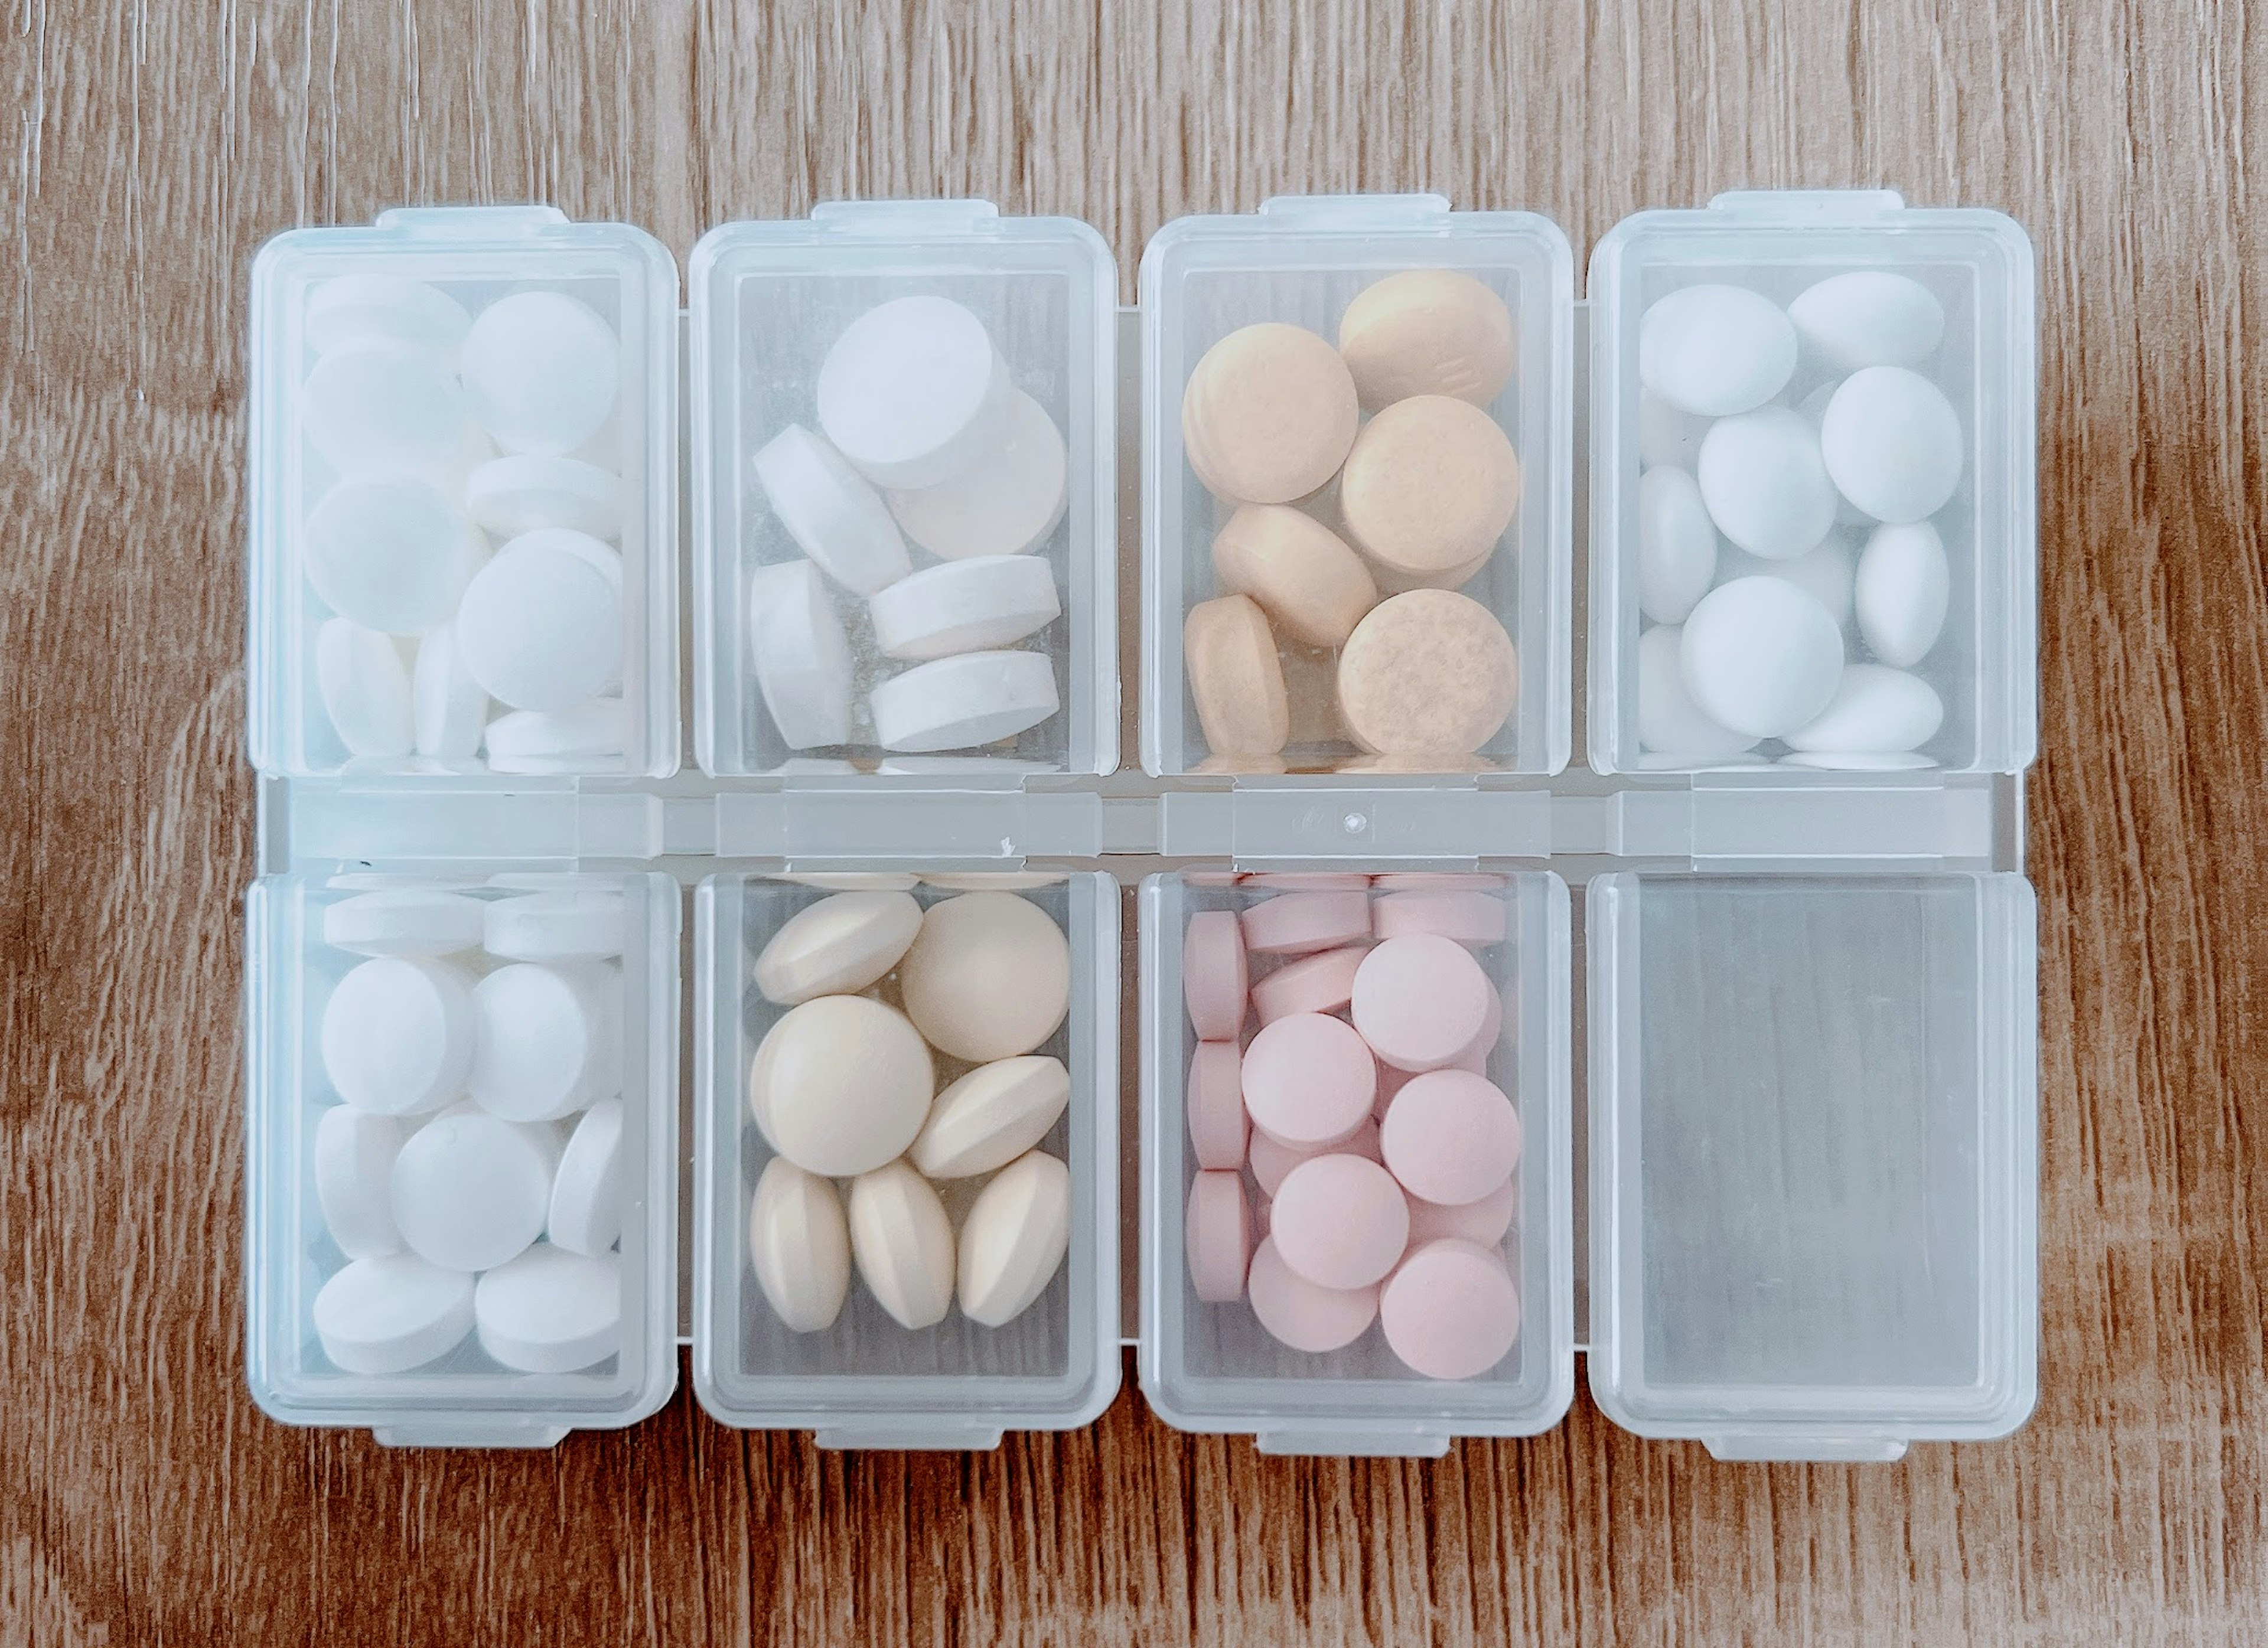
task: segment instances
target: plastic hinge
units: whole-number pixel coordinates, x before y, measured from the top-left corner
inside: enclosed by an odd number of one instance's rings
[[[1905,1438],[1889,1432],[1871,1431],[1775,1429],[1710,1433],[1699,1438],[1715,1459],[1733,1462],[1889,1463],[1903,1458],[1908,1446]]]
[[[379,1444],[394,1447],[492,1448],[547,1449],[556,1446],[569,1433],[570,1426],[549,1420],[436,1419],[416,1418],[373,1425],[372,1434]]]
[[[1895,215],[1905,209],[1902,194],[1891,189],[1824,189],[1821,190],[1736,190],[1719,193],[1711,198],[1708,210],[1756,219],[1778,222],[1863,221]]]
[[[1552,844],[1556,851],[1625,857],[1686,859],[1698,866],[1796,861],[1993,862],[1996,850],[1993,792],[1985,783],[1864,784],[1827,790],[1794,784],[1708,784],[1705,775],[1688,787],[1634,787],[1603,796],[1554,797]]]
[[[1405,224],[1447,217],[1451,212],[1451,202],[1443,195],[1423,192],[1381,195],[1302,195],[1271,196],[1258,208],[1261,216],[1302,225],[1328,226],[1341,225],[1373,227],[1386,224]]]
[[[815,229],[859,235],[886,235],[910,230],[926,236],[951,232],[979,232],[999,224],[998,207],[987,199],[975,198],[930,199],[901,199],[828,202],[814,206],[809,219]]]
[[[567,226],[571,219],[555,205],[530,204],[504,206],[461,205],[397,208],[382,212],[374,222],[378,229],[423,238],[487,238],[503,234],[534,235],[551,228]]]
[[[1552,797],[1544,790],[1484,790],[1476,786],[1344,789],[1318,785],[1239,785],[1225,791],[1171,793],[1160,798],[1159,850],[1169,857],[1231,857],[1241,866],[1346,860],[1470,864],[1483,858],[1541,858],[1551,852]]]
[[[1089,791],[1029,791],[1003,788],[908,792],[894,798],[887,791],[822,789],[727,792],[716,798],[715,851],[723,857],[778,857],[795,863],[857,860],[912,860],[1000,868],[1029,857],[1092,857],[1103,850],[1102,798]]]
[[[700,800],[671,800],[641,790],[584,790],[572,779],[518,788],[327,780],[306,780],[289,787],[287,860],[376,861],[515,860],[537,867],[591,858],[649,859],[661,856],[673,833],[665,824],[668,810],[707,809]],[[681,816],[675,834],[682,840],[688,829]]]
[[[1325,1430],[1261,1430],[1255,1436],[1256,1450],[1264,1454],[1292,1456],[1440,1458],[1447,1454],[1451,1438],[1447,1432],[1415,1428],[1350,1431]]]
[[[814,1445],[824,1449],[854,1451],[988,1451],[998,1448],[1004,1438],[1004,1427],[942,1420],[927,1425],[912,1420],[896,1424],[849,1424],[818,1428],[814,1433]]]

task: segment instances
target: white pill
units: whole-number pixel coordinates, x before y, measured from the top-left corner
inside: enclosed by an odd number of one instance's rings
[[[784,883],[833,891],[909,892],[920,884],[923,878],[907,872],[806,872],[774,874],[768,879]]]
[[[486,693],[467,666],[456,644],[453,620],[437,624],[420,639],[411,681],[415,747],[419,755],[457,761],[468,760],[478,753],[485,729],[490,702]]]
[[[375,1258],[400,1251],[402,1242],[390,1210],[391,1171],[407,1135],[399,1119],[342,1105],[325,1109],[318,1122],[313,1145],[313,1175],[319,1206],[334,1242],[351,1259]]]
[[[1936,768],[1940,763],[1933,758],[1913,752],[1854,752],[1812,751],[1792,753],[1780,758],[1779,766],[1821,770],[1869,771],[1878,772],[1911,770]]]
[[[1715,573],[1719,550],[1717,533],[1695,478],[1682,468],[1655,467],[1642,474],[1638,489],[1638,604],[1646,616],[1660,623],[1679,623],[1710,586]]]
[[[1696,464],[1701,442],[1706,433],[1711,420],[1684,411],[1643,387],[1638,397],[1638,438],[1641,463],[1648,467],[1677,467],[1690,471]]]
[[[485,558],[485,551],[472,522],[426,481],[411,475],[341,482],[324,496],[308,518],[303,560],[308,581],[319,598],[336,613],[368,628],[400,635],[421,635],[447,619]]]
[[[1795,329],[1784,312],[1757,293],[1739,287],[1712,283],[1695,285],[1668,294],[1649,306],[1640,320],[1638,371],[1645,386],[1680,410],[1712,417],[1742,413],[1763,405],[1786,385],[1797,362],[1798,342]]]
[[[1681,649],[1683,631],[1677,625],[1660,625],[1646,630],[1638,639],[1637,726],[1641,743],[1648,751],[1704,761],[1725,758],[1749,750],[1758,741],[1755,737],[1734,732],[1710,719],[1693,702],[1683,683]]]
[[[410,754],[414,734],[410,678],[392,637],[341,617],[324,622],[316,635],[315,658],[318,695],[334,730],[352,757],[393,760]]]
[[[560,711],[521,710],[507,713],[487,725],[482,741],[490,768],[503,773],[559,771],[565,766],[622,755],[632,732],[625,700],[615,695],[593,698]]]
[[[1789,305],[1788,313],[1801,340],[1817,359],[1837,370],[1845,372],[1874,365],[1915,366],[1938,348],[1946,321],[1941,304],[1929,290],[1908,276],[1883,271],[1853,271],[1824,278],[1806,289]]]
[[[917,1169],[931,1179],[954,1179],[990,1173],[1006,1165],[1041,1142],[1064,1115],[1070,1099],[1070,1077],[1062,1061],[1049,1056],[1020,1056],[980,1065],[948,1085],[938,1096],[928,1118],[907,1155]]]
[[[482,943],[484,908],[481,901],[441,889],[393,887],[361,893],[328,906],[323,911],[323,939],[327,945],[365,956],[438,956],[478,947]]]
[[[1819,544],[1834,522],[1837,494],[1822,460],[1820,437],[1808,422],[1793,409],[1775,406],[1719,420],[1704,438],[1696,475],[1711,517],[1725,537],[1742,548],[1764,558],[1784,559],[1804,554]]]
[[[748,1236],[751,1267],[766,1299],[784,1326],[797,1333],[821,1332],[834,1325],[847,1296],[851,1264],[849,1229],[841,1197],[830,1180],[804,1172],[785,1158],[775,1156],[759,1177],[749,1205]]]
[[[611,1098],[591,1107],[576,1125],[564,1147],[551,1192],[544,1232],[549,1242],[556,1247],[584,1254],[599,1255],[610,1250],[621,1236],[623,1220],[624,1121],[622,1101]]]
[[[850,734],[853,666],[846,634],[818,570],[811,562],[799,560],[757,569],[749,584],[749,627],[752,659],[762,696],[783,741],[791,748],[802,749],[848,743]]]
[[[545,1125],[508,1121],[467,1102],[451,1107],[409,1137],[397,1157],[391,1179],[390,1205],[404,1243],[419,1257],[445,1269],[482,1271],[515,1257],[535,1241],[543,1230],[561,1148],[556,1130]]]
[[[1011,1163],[987,1183],[965,1218],[960,1235],[957,1285],[962,1313],[983,1326],[999,1327],[1022,1313],[1041,1296],[1064,1260],[1070,1235],[1071,1177],[1063,1161],[1035,1150]]]
[[[1782,579],[1749,577],[1721,585],[1703,598],[1683,627],[1680,647],[1683,681],[1695,705],[1708,717],[1732,731],[1756,738],[1779,737],[1806,725],[1827,708],[1840,681],[1845,658],[1842,632],[1830,613],[1815,599]]]
[[[1719,560],[1718,580],[1727,583],[1737,578],[1756,576],[1781,578],[1810,593],[1830,610],[1839,624],[1847,623],[1853,614],[1854,559],[1848,536],[1839,529],[1832,529],[1815,549],[1786,560],[1768,560],[1730,548]]]
[[[952,1303],[955,1270],[955,1248],[953,1227],[936,1190],[906,1162],[894,1161],[853,1180],[849,1196],[849,1230],[858,1274],[886,1312],[903,1327],[914,1330],[933,1326],[944,1318]]]
[[[1851,503],[1879,520],[1895,523],[1918,522],[1944,505],[1958,488],[1963,467],[1964,443],[1958,416],[1942,391],[1926,379],[1899,366],[1862,368],[1844,380],[1828,403],[1820,429],[1820,450],[1832,482]]]
[[[472,470],[466,482],[467,511],[475,522],[504,538],[549,526],[568,527],[608,541],[620,538],[622,528],[622,482],[613,472],[571,458],[531,453],[519,453],[491,459]]]
[[[542,528],[508,541],[467,585],[456,624],[457,645],[468,668],[489,695],[514,709],[555,710],[569,709],[606,690],[621,678],[623,643],[621,556],[588,534],[563,528]]]
[[[597,888],[547,889],[484,904],[482,945],[490,954],[516,960],[541,961],[578,958],[599,959],[622,954],[627,944],[628,905],[621,892]]]
[[[855,470],[835,448],[799,425],[790,424],[757,452],[753,461],[755,474],[781,525],[816,565],[854,593],[871,594],[908,574],[911,563],[899,528],[874,486]]]
[[[1796,409],[1811,425],[1815,432],[1822,426],[1826,408],[1841,380],[1837,378],[1818,385],[1798,403]],[[1837,498],[1836,523],[1845,526],[1872,526],[1874,519],[1837,492]]]
[[[1896,753],[1914,750],[1934,736],[1944,720],[1943,703],[1935,690],[1917,676],[1880,665],[1859,663],[1846,666],[1836,693],[1826,708],[1808,724],[1786,734],[1786,741],[1797,751]]]
[[[871,597],[869,606],[877,643],[891,658],[926,661],[963,652],[1003,647],[1043,629],[1061,614],[1051,564],[1041,557],[1015,554],[949,561],[907,578]]]
[[[563,455],[571,452],[602,428],[614,408],[617,393],[619,345],[611,327],[589,305],[557,291],[514,293],[488,306],[474,320],[461,348],[465,396],[473,414],[505,451]]]
[[[301,419],[307,436],[325,461],[341,475],[350,478],[404,474],[446,467],[458,454],[465,409],[459,382],[442,357],[428,349],[383,342],[364,342],[342,347],[322,356],[309,373],[299,396]]]
[[[620,1262],[612,1255],[593,1256],[541,1243],[480,1277],[473,1302],[480,1344],[492,1358],[507,1368],[532,1373],[559,1374],[588,1368],[618,1352],[622,1314]]]
[[[472,1065],[475,1037],[471,980],[448,962],[417,958],[384,957],[363,961],[342,977],[325,1005],[319,1038],[322,1063],[330,1085],[346,1104],[387,1115],[418,1115],[438,1108],[460,1095]]]
[[[911,1144],[927,1116],[936,1085],[930,1049],[904,1014],[883,1003],[856,996],[823,996],[792,1008],[767,1031],[751,1062],[748,1093],[751,1114],[772,1147],[807,1171],[840,1178],[866,1172],[898,1157]]]
[[[907,536],[932,553],[946,559],[1027,554],[1046,541],[1064,515],[1068,501],[1066,445],[1060,430],[1039,401],[1017,390],[990,443],[961,474],[930,488],[891,490],[887,496],[889,508]]]
[[[989,651],[962,654],[920,665],[876,687],[871,699],[877,743],[892,751],[924,753],[973,747],[1012,737],[1050,717],[1059,708],[1053,666],[1045,653]]]
[[[1949,600],[1950,578],[1947,555],[1938,532],[1927,522],[1881,526],[1871,534],[1858,563],[1854,588],[1854,605],[1859,634],[1880,661],[1902,669],[1918,663],[1934,645],[1942,630]]]
[[[554,1120],[621,1092],[624,1076],[621,975],[603,961],[573,960],[548,964],[515,962],[485,975],[473,990],[476,1046],[467,1079],[471,1096],[483,1109],[516,1122]]]
[[[921,927],[921,906],[905,891],[841,892],[797,911],[766,943],[754,963],[753,976],[760,994],[776,1004],[794,1005],[822,995],[858,993],[876,982],[896,966]]]
[[[991,443],[1008,411],[1012,390],[1009,372],[978,318],[961,305],[939,296],[900,298],[868,312],[847,327],[822,362],[815,392],[821,424],[829,441],[857,467],[879,484],[906,489],[934,487],[974,464]]]
[[[455,298],[425,283],[388,274],[344,275],[325,281],[310,291],[303,320],[307,344],[320,355],[358,344],[390,344],[430,349],[452,363],[471,323],[469,313]]]
[[[474,1328],[474,1277],[436,1267],[410,1254],[354,1260],[326,1282],[313,1301],[311,1318],[327,1357],[342,1372],[366,1376],[401,1373],[431,1362],[461,1343]]]

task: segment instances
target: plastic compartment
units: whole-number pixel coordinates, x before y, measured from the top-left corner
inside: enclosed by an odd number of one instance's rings
[[[552,207],[400,209],[381,214],[373,226],[292,230],[269,241],[254,262],[248,329],[250,413],[247,490],[250,532],[247,717],[251,760],[260,772],[299,776],[336,774],[485,773],[484,764],[350,756],[317,695],[314,636],[329,614],[303,573],[304,521],[335,478],[302,433],[298,396],[315,355],[306,339],[306,302],[318,284],[341,275],[389,275],[432,283],[472,311],[522,289],[560,291],[591,305],[616,330],[622,348],[615,418],[581,454],[621,475],[624,629],[622,682],[630,734],[625,755],[591,759],[573,769],[666,776],[679,766],[677,537],[677,284],[674,261],[652,236],[626,224],[572,223]]]
[[[246,1281],[247,1378],[256,1403],[273,1418],[295,1424],[369,1427],[382,1442],[406,1445],[548,1446],[572,1430],[622,1428],[659,1409],[675,1387],[680,890],[671,878],[652,874],[435,878],[350,872],[266,876],[250,888],[247,901],[247,1078]],[[622,1330],[620,1354],[579,1372],[539,1375],[508,1370],[490,1358],[472,1335],[426,1366],[387,1377],[348,1374],[329,1362],[309,1321],[316,1291],[346,1261],[328,1232],[313,1187],[313,1137],[320,1115],[336,1102],[318,1050],[320,1019],[333,988],[363,958],[324,942],[324,910],[364,890],[440,886],[486,901],[546,888],[619,889],[626,904],[626,946],[620,963],[623,1017]],[[454,958],[480,972],[502,963],[475,950]]]
[[[1143,767],[1156,776],[1236,770],[1243,762],[1211,760],[1186,682],[1182,631],[1189,607],[1219,592],[1211,555],[1215,533],[1232,511],[1199,482],[1184,454],[1181,401],[1190,373],[1208,348],[1238,327],[1267,320],[1298,324],[1333,340],[1347,303],[1380,277],[1400,270],[1451,269],[1473,276],[1504,298],[1513,317],[1517,363],[1513,380],[1489,409],[1512,440],[1523,472],[1519,511],[1486,567],[1462,588],[1501,619],[1518,651],[1519,698],[1511,716],[1473,764],[1482,769],[1545,775],[1563,769],[1569,755],[1571,529],[1572,502],[1572,258],[1565,235],[1549,218],[1524,212],[1454,212],[1439,195],[1286,197],[1269,200],[1256,215],[1184,217],[1168,224],[1147,246],[1142,266],[1144,493]],[[1334,687],[1328,654],[1291,676],[1293,741],[1284,755],[1292,770],[1334,770],[1365,760],[1331,725]],[[1302,506],[1329,521],[1330,489]]]
[[[1181,949],[1189,916],[1202,909],[1242,909],[1276,893],[1221,872],[1157,874],[1143,882],[1140,923],[1143,1159],[1141,1387],[1152,1409],[1180,1430],[1255,1433],[1263,1450],[1285,1453],[1440,1454],[1455,1436],[1536,1434],[1564,1416],[1573,1391],[1570,1131],[1570,940],[1567,887],[1556,874],[1528,871],[1501,877],[1508,941],[1476,953],[1500,985],[1507,1012],[1488,1075],[1518,1103],[1523,1129],[1517,1212],[1505,1249],[1522,1299],[1523,1328],[1512,1353],[1489,1374],[1462,1382],[1434,1381],[1412,1373],[1389,1351],[1376,1324],[1345,1349],[1316,1356],[1288,1349],[1266,1334],[1246,1303],[1200,1303],[1188,1277],[1183,1234],[1188,1189],[1197,1160],[1187,1142],[1185,1083],[1196,1038],[1184,1008]]]
[[[703,236],[689,261],[693,562],[696,590],[695,753],[702,769],[720,776],[871,771],[927,776],[963,773],[1109,772],[1117,767],[1116,521],[1116,261],[1094,229],[1076,219],[1001,217],[984,201],[839,202],[816,208],[807,221],[728,223]],[[803,555],[770,509],[750,462],[758,448],[792,423],[817,431],[816,379],[828,351],[849,324],[881,303],[917,294],[947,297],[976,313],[1010,366],[1014,385],[1043,405],[1068,444],[1068,500],[1064,518],[1036,551],[1053,567],[1063,615],[1014,648],[1045,652],[1055,665],[1060,710],[1011,740],[966,752],[895,757],[877,745],[865,691],[854,699],[852,744],[799,751],[785,744],[758,693],[750,651],[749,574]],[[829,580],[828,588],[847,628],[863,688],[905,668],[878,651],[863,599]],[[909,543],[917,572],[940,562]]]
[[[1942,538],[1952,577],[1942,636],[1914,670],[1938,690],[1946,709],[1942,726],[1918,752],[1949,772],[2016,772],[2035,759],[2036,738],[2036,319],[2033,250],[2021,227],[1999,212],[1974,209],[1907,209],[1895,192],[1756,192],[1719,195],[1707,209],[1647,211],[1623,220],[1596,245],[1590,261],[1591,381],[1589,740],[1591,765],[1603,773],[1760,765],[1786,753],[1778,739],[1725,762],[1644,752],[1637,731],[1637,492],[1641,474],[1637,335],[1646,308],[1673,290],[1714,281],[1749,288],[1784,305],[1819,279],[1852,270],[1886,270],[1911,276],[1933,291],[1946,311],[1943,342],[1920,370],[1951,400],[1968,439],[1963,476],[1952,499],[1931,519]],[[1791,407],[1840,375],[1806,352],[1780,401]],[[1874,525],[1846,507],[1837,528],[1857,555]],[[1778,776],[1832,784],[1852,776],[1780,764]],[[1845,622],[1846,655],[1853,663],[1873,659],[1853,624]]]
[[[954,1308],[936,1328],[910,1332],[888,1317],[855,1275],[842,1313],[829,1330],[799,1335],[780,1324],[754,1277],[747,1252],[748,1197],[772,1153],[748,1115],[746,1079],[755,1047],[782,1012],[753,988],[753,958],[791,915],[828,894],[829,888],[742,874],[713,875],[696,890],[694,1292],[694,1382],[703,1408],[721,1422],[740,1427],[814,1430],[821,1446],[938,1448],[993,1447],[1007,1430],[1073,1429],[1099,1416],[1119,1387],[1118,1219],[1118,892],[1110,876],[1084,872],[1029,887],[1019,877],[955,877],[952,888],[918,887],[924,906],[982,885],[1012,890],[1052,915],[1068,938],[1073,977],[1066,1022],[1038,1051],[1062,1058],[1071,1076],[1071,1107],[1041,1145],[1071,1167],[1073,1216],[1069,1254],[1047,1289],[1027,1312],[997,1329],[976,1325]],[[981,1179],[940,1186],[956,1225]],[[939,1087],[969,1067],[938,1054]],[[886,1000],[895,993],[895,974],[878,989]]]
[[[1592,881],[1588,897],[1591,1389],[1616,1424],[1646,1436],[1700,1438],[1720,1457],[1895,1458],[1915,1438],[1995,1438],[2021,1425],[2036,1397],[2036,912],[2029,885],[2014,874],[1712,879],[1618,874]]]

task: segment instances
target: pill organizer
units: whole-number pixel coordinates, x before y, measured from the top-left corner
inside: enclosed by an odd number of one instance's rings
[[[545,1446],[573,1429],[630,1424],[666,1401],[687,1343],[696,1397],[724,1424],[809,1431],[827,1446],[962,1448],[1090,1421],[1115,1395],[1124,1347],[1160,1418],[1285,1453],[1439,1454],[1459,1437],[1548,1431],[1573,1402],[1577,1357],[1601,1410],[1639,1435],[1698,1439],[1726,1459],[1892,1460],[1913,1442],[2006,1435],[2030,1411],[2036,1370],[2036,916],[2022,869],[2022,774],[2035,753],[2034,317],[2029,243],[2005,217],[1867,193],[1748,194],[1625,220],[1599,242],[1580,297],[1572,248],[1542,217],[1455,211],[1437,196],[1315,197],[1167,225],[1143,260],[1139,309],[1115,312],[1111,258],[1085,225],[999,216],[982,202],[875,202],[711,232],[689,261],[682,318],[668,258],[637,232],[534,210],[394,212],[370,229],[295,231],[265,255],[254,282],[249,738],[261,781],[261,878],[247,900],[247,1377],[262,1408],[291,1423],[359,1426],[401,1445]],[[290,439],[307,290],[345,272],[406,272],[477,301],[522,283],[573,283],[621,332],[644,409],[637,536],[685,554],[623,553],[637,615],[623,673],[639,733],[624,770],[525,776],[350,760],[324,722],[311,675],[320,607],[298,572],[292,525],[311,486]],[[1486,1073],[1517,1107],[1522,1139],[1502,1259],[1520,1296],[1513,1350],[1476,1378],[1420,1379],[1370,1330],[1316,1355],[1277,1343],[1244,1305],[1199,1301],[1184,1251],[1191,1173],[1182,949],[1188,918],[1283,895],[1259,875],[1319,872],[1369,877],[1487,872],[1505,937],[1476,952],[1505,1012]],[[623,1328],[618,1356],[577,1374],[514,1373],[469,1343],[431,1365],[380,1379],[332,1367],[307,1322],[311,1295],[341,1263],[313,1203],[309,1151],[328,1092],[310,1038],[348,957],[322,945],[322,910],[364,885],[461,887],[489,901],[551,877],[598,878],[637,910],[621,966],[637,1054],[627,1065]],[[1952,587],[1926,677],[1946,711],[1918,765],[1657,759],[1638,735],[1638,317],[1661,294],[1705,279],[1787,301],[1819,278],[1857,269],[1909,275],[1943,305],[1945,333],[1929,367],[1966,434],[1964,480],[1941,522]],[[1179,407],[1189,371],[1226,331],[1267,318],[1321,330],[1381,275],[1455,269],[1503,298],[1517,340],[1514,377],[1487,410],[1518,450],[1524,487],[1505,546],[1470,588],[1518,649],[1515,708],[1470,762],[1384,761],[1314,739],[1279,773],[1210,765],[1179,652],[1188,607],[1211,595],[1217,507],[1186,462]],[[1071,1012],[1047,1050],[1071,1069],[1072,1103],[1046,1142],[1072,1180],[1070,1252],[1031,1311],[995,1330],[961,1317],[909,1334],[858,1292],[828,1331],[790,1334],[766,1310],[748,1257],[748,1199],[770,1153],[747,1115],[748,1059],[778,1011],[751,988],[755,953],[826,888],[879,876],[932,901],[965,886],[1013,887],[1061,924],[1071,946]],[[1034,550],[1056,577],[1062,614],[1023,643],[1057,673],[1059,713],[980,751],[885,751],[862,721],[846,745],[792,749],[767,716],[752,656],[750,581],[794,552],[752,468],[777,427],[821,417],[816,364],[843,327],[884,303],[947,296],[977,315],[1065,440],[1064,515]],[[1120,772],[1120,592],[1140,612],[1134,771]],[[859,668],[883,669],[854,612]]]

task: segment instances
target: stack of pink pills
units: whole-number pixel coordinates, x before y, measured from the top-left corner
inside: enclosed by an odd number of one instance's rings
[[[1197,1041],[1187,1078],[1188,1135],[1196,1166],[1187,1207],[1186,1254],[1197,1298],[1212,1305],[1247,1301],[1263,1329],[1291,1348],[1320,1354],[1349,1345],[1377,1322],[1392,1352],[1418,1375],[1457,1380],[1488,1372],[1511,1351],[1520,1329],[1520,1298],[1502,1249],[1515,1213],[1521,1129],[1516,1105],[1488,1076],[1506,1023],[1502,999],[1484,958],[1507,941],[1503,879],[1482,874],[1250,874],[1234,884],[1242,908],[1192,914],[1182,945],[1185,1001]]]

